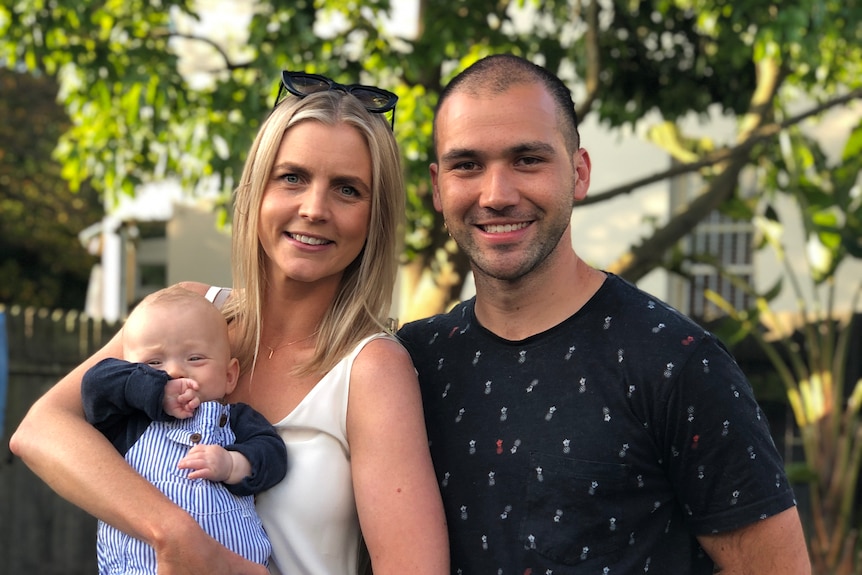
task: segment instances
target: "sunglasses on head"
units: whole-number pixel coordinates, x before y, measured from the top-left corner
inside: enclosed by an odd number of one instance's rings
[[[319,92],[338,90],[351,94],[363,104],[366,110],[372,113],[384,113],[392,111],[390,123],[394,129],[395,108],[398,98],[395,94],[377,87],[355,84],[342,85],[324,76],[299,72],[292,72],[284,70],[282,74],[282,81],[277,94],[274,108],[278,105],[288,93],[300,98]]]

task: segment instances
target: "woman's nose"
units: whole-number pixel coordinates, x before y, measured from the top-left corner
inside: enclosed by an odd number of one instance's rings
[[[299,212],[300,216],[309,220],[316,221],[326,219],[329,210],[328,203],[328,189],[325,185],[313,184],[307,188],[303,194]]]

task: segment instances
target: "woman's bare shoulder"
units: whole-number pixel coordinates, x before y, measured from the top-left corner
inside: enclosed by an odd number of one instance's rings
[[[379,388],[387,381],[393,383],[415,378],[415,370],[410,357],[403,345],[393,337],[384,336],[373,339],[366,344],[356,357],[352,368],[351,379],[352,383],[366,381]]]
[[[399,363],[404,360],[410,362],[409,354],[402,344],[393,336],[381,334],[367,342],[357,355],[355,364],[365,364],[371,367],[381,366],[385,368],[391,361],[398,361]]]

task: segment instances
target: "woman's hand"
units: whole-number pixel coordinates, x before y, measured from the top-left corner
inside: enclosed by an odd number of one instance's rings
[[[213,575],[269,575],[266,567],[249,561],[226,548],[203,531],[189,515],[189,522],[165,533],[160,543],[154,543],[158,567],[158,575],[198,575],[202,574]]]

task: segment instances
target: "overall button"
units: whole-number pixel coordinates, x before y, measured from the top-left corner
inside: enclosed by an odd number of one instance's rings
[[[199,433],[192,433],[190,437],[191,442],[196,444],[200,442],[203,436]]]

